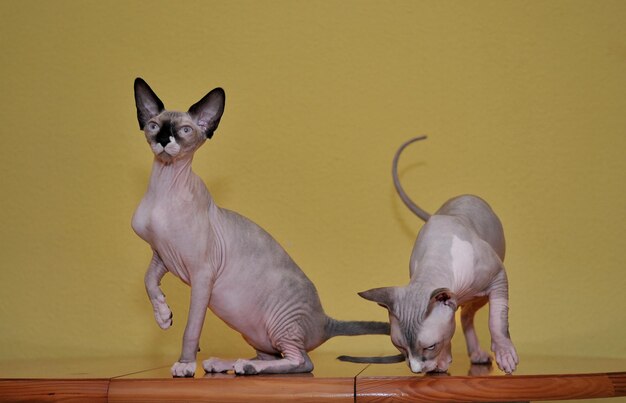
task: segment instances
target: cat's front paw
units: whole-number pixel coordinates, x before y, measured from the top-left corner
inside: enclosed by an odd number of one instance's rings
[[[173,315],[171,310],[166,302],[164,295],[160,295],[156,298],[151,300],[156,321],[159,326],[160,327],[165,330],[172,326],[173,322]]]
[[[503,371],[508,374],[510,374],[515,371],[516,367],[519,362],[519,359],[516,350],[509,338],[505,340],[497,343],[492,343],[492,349],[495,355],[497,366]]]
[[[252,362],[253,361],[242,359],[238,359],[234,364],[234,370],[235,374],[240,375],[251,375],[258,374],[258,370],[257,369]]]
[[[194,377],[196,368],[196,362],[195,361],[191,362],[176,362],[171,368],[172,376],[177,377]]]
[[[203,362],[203,367],[206,373],[217,373],[226,372],[234,369],[235,361],[229,360],[224,360],[217,358],[211,357]]]

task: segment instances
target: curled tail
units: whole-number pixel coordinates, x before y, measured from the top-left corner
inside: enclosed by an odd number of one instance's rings
[[[342,355],[337,357],[338,360],[346,362],[359,363],[378,363],[382,364],[395,363],[406,361],[404,355],[398,354],[399,355],[376,357],[358,357]]]
[[[390,327],[389,323],[372,321],[341,321],[329,318],[325,328],[327,337],[329,338],[337,336],[353,336],[358,335],[379,334],[390,335]]]
[[[422,209],[413,202],[406,193],[402,187],[399,180],[397,170],[398,162],[400,155],[405,148],[409,145],[417,141],[426,139],[426,136],[420,136],[409,140],[400,146],[400,147],[396,152],[393,160],[392,169],[392,175],[395,187],[400,197],[406,206],[415,214],[420,218],[425,221],[426,221],[430,218],[430,214]]]

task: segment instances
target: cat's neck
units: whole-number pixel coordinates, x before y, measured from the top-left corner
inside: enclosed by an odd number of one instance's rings
[[[203,203],[207,201],[211,201],[211,197],[206,187],[203,182],[192,170],[192,157],[177,159],[169,163],[165,163],[155,158],[153,163],[148,192],[157,195],[167,195],[171,196],[178,195],[187,198],[190,196]]]

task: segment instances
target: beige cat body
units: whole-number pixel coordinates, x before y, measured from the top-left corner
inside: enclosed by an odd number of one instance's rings
[[[232,370],[239,374],[306,372],[314,369],[307,353],[331,337],[339,335],[389,334],[389,324],[378,322],[337,321],[325,314],[314,286],[281,246],[264,230],[245,217],[216,205],[204,183],[191,169],[194,152],[216,131],[224,109],[225,95],[221,88],[214,89],[186,112],[165,111],[163,104],[145,82],[138,78],[135,82],[135,98],[139,123],[155,156],[148,189],[133,217],[132,224],[134,231],[152,247],[153,256],[145,277],[145,285],[158,325],[165,330],[172,325],[172,313],[159,286],[161,278],[169,271],[191,287],[191,300],[180,358],[172,367],[173,376],[193,376],[196,369],[196,359],[201,331],[208,308],[238,332],[258,352],[254,359],[225,360],[214,358],[202,362],[206,372],[221,372]]]
[[[378,288],[359,293],[362,297],[375,302],[388,309],[391,328],[391,340],[403,355],[394,357],[339,357],[343,360],[357,362],[394,362],[395,358],[405,359],[412,372],[446,371],[452,360],[451,349],[451,340],[455,330],[455,314],[457,307],[461,307],[461,320],[471,362],[477,364],[490,363],[490,355],[481,348],[474,327],[474,314],[480,308],[489,302],[489,327],[492,339],[491,344],[498,366],[507,373],[514,372],[518,362],[518,357],[510,337],[508,327],[508,282],[503,263],[505,251],[505,240],[501,222],[487,203],[477,196],[465,195],[450,199],[432,216],[413,203],[401,187],[397,174],[397,165],[400,154],[407,145],[426,137],[417,137],[403,144],[396,153],[393,165],[393,176],[396,187],[402,199],[411,210],[426,222],[418,234],[410,259],[410,280],[407,286]]]

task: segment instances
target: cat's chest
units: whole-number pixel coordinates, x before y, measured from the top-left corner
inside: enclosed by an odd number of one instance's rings
[[[139,236],[154,247],[157,243],[162,243],[166,241],[174,242],[188,231],[193,220],[193,216],[189,214],[192,209],[189,204],[179,200],[160,200],[146,196],[141,202],[134,213],[132,221],[132,228]]]

